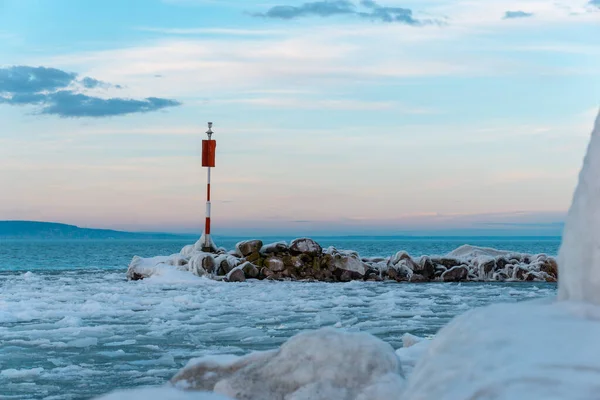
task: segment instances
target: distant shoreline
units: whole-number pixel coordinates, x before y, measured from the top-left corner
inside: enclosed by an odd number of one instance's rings
[[[73,225],[49,222],[27,221],[0,221],[0,240],[187,240],[200,238],[201,233],[128,232],[108,229],[83,228]],[[537,235],[483,234],[405,234],[355,235],[323,234],[319,235],[313,234],[309,236],[318,239],[327,239],[360,240],[445,240],[484,239],[507,240],[560,240],[561,235]],[[287,234],[270,234],[260,235],[254,234],[238,235],[213,235],[216,240],[222,239],[229,240],[237,239],[241,241],[253,238],[259,238],[265,240],[290,240],[305,235]]]

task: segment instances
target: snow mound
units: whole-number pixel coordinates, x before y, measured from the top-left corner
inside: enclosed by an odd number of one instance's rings
[[[558,298],[564,300],[585,301],[600,305],[600,115],[599,113],[590,141],[582,169],[579,176],[579,180],[567,218],[558,259],[560,280]]]
[[[324,328],[316,331],[298,334],[275,351],[256,353],[234,360],[230,363],[211,360],[200,360],[185,368],[176,375],[172,381],[178,387],[190,389],[211,390],[238,399],[250,399],[273,400],[279,399],[302,400],[352,400],[357,399],[386,400],[403,388],[404,380],[399,359],[390,345],[366,333],[346,333],[329,328]]]
[[[116,391],[106,395],[96,398],[96,400],[231,400],[231,399],[218,394],[203,392],[186,392],[168,387],[149,387],[139,389]]]
[[[600,309],[592,305],[564,302],[535,301],[516,304],[502,304],[474,310],[462,315],[443,328],[431,343],[409,378],[406,391],[402,398],[407,400],[426,399],[450,400],[463,399],[509,400],[532,399],[597,399],[600,392],[600,361],[597,342],[600,335]]]
[[[447,257],[451,257],[470,260],[482,257],[491,258],[506,256],[513,254],[517,254],[507,251],[499,250],[491,248],[480,247],[469,245],[464,245],[456,249],[446,255]]]

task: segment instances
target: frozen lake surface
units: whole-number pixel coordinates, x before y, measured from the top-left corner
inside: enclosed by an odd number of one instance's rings
[[[3,272],[0,278],[0,399],[84,399],[116,389],[163,383],[191,358],[211,354],[244,354],[254,350],[275,348],[299,331],[329,326],[368,332],[390,343],[395,348],[401,347],[401,335],[407,332],[421,336],[433,335],[454,316],[472,308],[492,303],[518,301],[555,295],[556,286],[551,284],[512,283],[492,284],[413,284],[354,282],[343,284],[256,281],[238,284],[216,282],[194,277],[178,282],[150,280],[127,283],[123,269],[87,271]]]
[[[116,389],[164,383],[191,358],[211,354],[243,354],[256,350],[275,348],[298,332],[326,326],[336,326],[351,330],[369,332],[399,348],[401,335],[407,332],[422,336],[433,335],[450,319],[468,309],[492,303],[511,302],[554,295],[557,287],[553,284],[509,283],[487,284],[411,284],[360,282],[341,284],[287,282],[249,282],[241,284],[221,283],[188,276],[179,281],[163,282],[151,279],[139,282],[126,282],[125,277],[126,268],[133,255],[148,256],[178,252],[188,241],[8,241],[0,242],[0,399],[85,399]],[[330,238],[318,240],[322,245],[357,250],[364,256],[388,256],[405,249],[415,256],[446,253],[466,243],[481,246],[532,253],[556,254],[560,238]],[[231,238],[217,243],[230,249],[242,238]]]

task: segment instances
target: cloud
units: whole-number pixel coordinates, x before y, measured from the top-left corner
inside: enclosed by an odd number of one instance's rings
[[[115,85],[92,78],[88,77],[85,77],[80,81],[83,86],[88,89],[100,88],[104,89],[113,88],[121,89],[123,87],[120,85]]]
[[[89,95],[81,92],[90,89],[122,88],[120,85],[114,85],[89,77],[77,81],[77,74],[63,71],[55,68],[20,66],[13,66],[0,69],[0,104],[5,104],[17,106],[30,105],[38,106],[40,114],[57,115],[63,117],[104,117],[156,111],[161,109],[180,105],[180,103],[174,100],[152,97],[141,100],[122,98],[103,98]]]
[[[526,18],[534,16],[534,14],[529,12],[521,11],[506,11],[504,17],[502,18],[507,19],[509,19]]]
[[[373,0],[361,0],[362,11],[352,2],[348,0],[323,0],[325,1],[308,2],[298,6],[277,5],[271,8],[265,13],[255,13],[253,16],[276,19],[289,20],[306,17],[326,17],[342,15],[350,15],[371,20],[391,23],[393,22],[411,25],[421,25],[435,23],[435,21],[414,19],[412,10],[406,8],[381,6]]]
[[[74,73],[69,73],[58,69],[41,67],[17,66],[6,68],[0,68],[0,93],[4,92],[15,93],[33,93],[50,90],[54,90],[68,86],[78,75]]]

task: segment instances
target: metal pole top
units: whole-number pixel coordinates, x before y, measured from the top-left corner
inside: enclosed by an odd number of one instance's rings
[[[208,134],[209,140],[210,140],[213,133],[212,128],[213,123],[212,122],[208,122],[208,130],[205,132]]]

